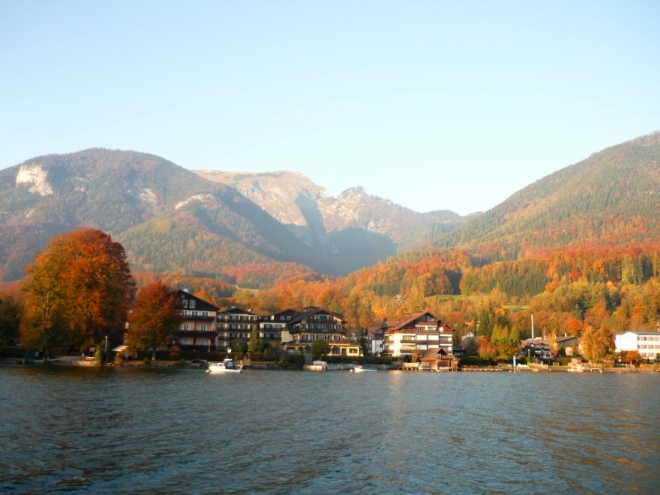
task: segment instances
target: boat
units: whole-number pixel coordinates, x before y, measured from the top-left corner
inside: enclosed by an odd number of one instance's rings
[[[223,362],[211,362],[208,364],[208,368],[207,372],[212,373],[241,373],[241,368],[236,366],[236,365],[231,358],[225,358]]]
[[[376,371],[378,370],[367,368],[365,368],[360,365],[356,365],[349,371],[356,373],[369,372]]]
[[[580,373],[584,372],[584,369],[582,365],[580,364],[576,364],[578,365],[569,366],[567,369],[568,372],[575,372]]]

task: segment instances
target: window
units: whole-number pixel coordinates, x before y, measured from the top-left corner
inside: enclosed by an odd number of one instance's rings
[[[358,354],[358,350],[353,348],[350,348],[349,350],[349,354]]]
[[[189,329],[189,325],[188,323],[184,323],[181,328],[183,329],[181,330],[188,331]]]
[[[202,324],[201,327],[200,331],[201,329],[201,331],[205,331],[207,330],[207,326],[206,324]]]
[[[188,301],[184,299],[182,299],[182,306],[183,308],[187,308],[188,306]]]
[[[201,338],[203,339],[199,339],[198,345],[208,345],[207,339]]]
[[[203,311],[202,314],[203,317],[208,317],[208,311]]]
[[[193,314],[191,315],[195,317],[198,316],[198,311],[192,311],[191,313]],[[192,304],[192,301],[191,302]]]
[[[190,300],[190,308],[195,308],[195,302],[194,300]]]

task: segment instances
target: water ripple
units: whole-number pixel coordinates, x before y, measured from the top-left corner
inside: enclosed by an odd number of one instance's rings
[[[660,492],[660,375],[479,374],[375,373],[358,375],[346,373],[257,372],[220,376],[194,372],[140,369],[0,368],[0,491],[10,493],[130,493],[146,489],[149,493],[242,493],[305,494],[342,493],[430,493],[655,493]]]

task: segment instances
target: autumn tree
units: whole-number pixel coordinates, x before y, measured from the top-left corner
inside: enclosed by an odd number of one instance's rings
[[[477,341],[477,352],[480,358],[483,359],[492,360],[496,358],[498,352],[497,348],[490,340],[489,336],[480,336]]]
[[[591,326],[587,326],[582,334],[580,344],[584,357],[591,361],[596,361],[604,357],[612,352],[614,348],[614,339],[611,332],[606,327],[601,327],[597,330],[594,330]]]
[[[619,356],[620,362],[627,363],[635,365],[639,365],[644,360],[638,351],[622,351]]]
[[[170,336],[179,329],[181,322],[181,312],[182,306],[180,300],[177,296],[177,291],[158,281],[141,288],[138,292],[137,298],[128,318],[129,326],[126,336],[126,343],[137,350],[152,349],[152,360],[155,360],[156,349],[167,342]]]
[[[55,236],[46,247],[45,251],[36,255],[35,261],[26,267],[27,277],[21,287],[25,294],[25,306],[20,333],[21,342],[30,347],[43,349],[47,356],[57,345],[81,347],[97,342],[109,335],[115,342],[121,338],[128,309],[133,299],[134,284],[122,245],[112,241],[110,236],[96,229],[82,228],[69,233]]]

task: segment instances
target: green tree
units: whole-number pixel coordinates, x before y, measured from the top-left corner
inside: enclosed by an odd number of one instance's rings
[[[327,354],[330,352],[330,346],[326,340],[322,338],[317,338],[312,344],[312,355],[317,358]]]
[[[249,342],[248,343],[248,352],[252,353],[255,352],[262,352],[264,349],[264,343],[259,337],[259,332],[256,328],[252,330]]]
[[[246,342],[242,339],[237,339],[232,342],[232,350],[236,353],[244,354],[249,351],[248,350],[248,343]]]
[[[156,356],[156,349],[167,342],[171,335],[179,329],[182,320],[180,312],[182,308],[180,300],[177,296],[177,292],[159,281],[141,288],[138,292],[137,298],[128,318],[129,326],[126,336],[126,343],[137,350],[152,349],[152,361]]]
[[[503,359],[507,361],[513,358],[514,355],[518,352],[519,346],[519,341],[510,337],[506,337],[498,340],[494,343],[497,349],[498,358]]]
[[[19,309],[18,305],[11,296],[0,294],[0,346],[14,345],[17,344],[19,324]]]

